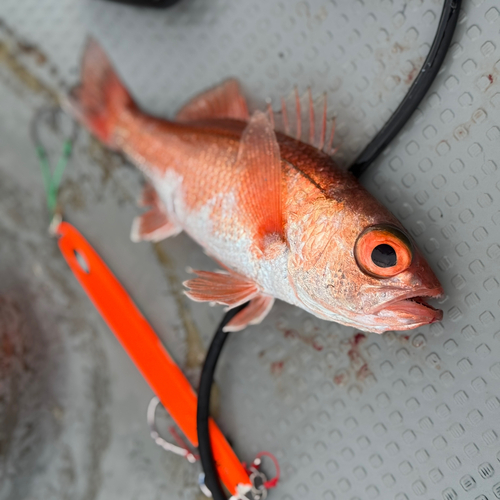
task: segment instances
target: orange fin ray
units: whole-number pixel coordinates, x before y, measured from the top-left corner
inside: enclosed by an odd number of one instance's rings
[[[176,224],[169,220],[166,210],[155,189],[149,183],[144,186],[141,198],[138,204],[143,207],[152,207],[150,210],[139,216],[134,219],[131,230],[131,240],[135,242],[142,241],[150,241],[157,242],[180,233],[182,229]]]
[[[261,241],[267,235],[276,234],[284,238],[282,198],[282,172],[279,146],[272,126],[269,120],[263,112],[256,111],[252,116],[242,135],[236,164],[241,176],[241,181],[239,194],[240,202],[250,222],[255,228],[257,234]]]
[[[280,102],[280,109],[274,112],[274,124],[275,130],[291,136],[301,141],[309,144],[323,151],[328,154],[334,154],[333,143],[335,128],[335,117],[328,118],[327,94],[325,93],[318,98],[314,99],[310,87],[301,97],[296,89],[286,98],[282,98]]]
[[[177,113],[176,118],[177,121],[185,122],[208,119],[217,119],[228,118],[248,121],[249,117],[248,106],[246,100],[242,94],[239,83],[236,79],[228,79],[219,85],[200,94],[192,99]]]
[[[259,294],[251,300],[248,306],[233,317],[224,328],[224,331],[231,332],[239,331],[245,328],[246,326],[260,323],[269,312],[274,304],[274,298],[270,296]]]
[[[273,129],[275,128],[274,113],[270,100],[267,103],[267,108],[266,113],[269,120]]]
[[[224,272],[212,272],[197,270],[193,271],[199,277],[183,282],[188,289],[185,293],[188,297],[195,301],[202,302],[214,302],[232,307],[235,307],[248,301],[255,297],[259,292],[257,285],[252,281],[236,273],[232,272],[228,273]]]
[[[301,140],[302,136],[302,111],[301,100],[298,91],[297,87],[296,86],[294,90],[295,98],[295,103],[296,123],[295,138],[299,140]]]

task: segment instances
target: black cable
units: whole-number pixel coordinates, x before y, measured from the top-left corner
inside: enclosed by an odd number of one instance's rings
[[[211,392],[214,376],[215,369],[221,352],[229,333],[223,331],[223,327],[239,312],[247,306],[249,302],[228,311],[219,325],[213,338],[208,351],[202,370],[198,394],[197,417],[197,430],[199,446],[199,453],[201,462],[205,475],[205,484],[212,493],[214,500],[228,500],[221,486],[214,461],[211,444],[209,436],[209,413]]]
[[[436,35],[426,60],[419,73],[402,102],[389,120],[361,154],[349,170],[357,177],[364,172],[399,132],[413,113],[427,92],[439,70],[448,50],[457,22],[461,0],[445,0]],[[205,475],[205,484],[212,493],[214,500],[228,500],[221,485],[214,462],[208,427],[210,398],[215,369],[222,349],[229,334],[223,331],[223,327],[229,322],[231,318],[248,304],[245,304],[227,312],[217,330],[210,345],[201,374],[198,398],[197,417],[197,426],[200,458]]]
[[[366,170],[402,129],[422,100],[436,77],[447,53],[458,20],[461,0],[445,0],[437,31],[432,46],[420,71],[405,97],[391,117],[375,137],[361,153],[349,170],[353,174],[358,177]]]

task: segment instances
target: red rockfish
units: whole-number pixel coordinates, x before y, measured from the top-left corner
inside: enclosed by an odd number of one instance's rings
[[[280,116],[259,111],[250,115],[238,82],[230,79],[194,98],[178,112],[174,121],[147,116],[136,106],[102,50],[95,41],[89,41],[84,55],[80,87],[74,89],[68,101],[74,116],[108,147],[124,153],[140,168],[149,181],[142,196],[142,205],[151,208],[133,222],[131,239],[157,241],[185,231],[224,267],[223,271],[195,271],[197,277],[186,282],[187,295],[194,300],[227,305],[231,308],[248,301],[249,305],[236,316],[226,328],[230,331],[237,331],[264,318],[277,298],[299,307],[321,318],[367,331],[408,330],[440,320],[443,313],[428,305],[424,298],[440,296],[444,291],[432,270],[398,220],[359,184],[353,176],[340,168],[328,153],[333,133],[327,134],[326,103],[317,125],[310,92],[308,107],[297,97],[294,124],[290,123],[287,105],[283,99]]]

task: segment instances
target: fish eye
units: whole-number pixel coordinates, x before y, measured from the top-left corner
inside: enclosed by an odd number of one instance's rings
[[[385,268],[394,267],[397,263],[397,254],[393,247],[387,244],[378,245],[372,250],[371,257],[372,262],[379,267]]]
[[[379,278],[387,278],[392,277],[406,270],[411,264],[413,256],[411,243],[408,237],[399,229],[393,226],[387,225],[378,225],[369,227],[362,232],[358,238],[355,245],[354,254],[357,264],[364,273]]]

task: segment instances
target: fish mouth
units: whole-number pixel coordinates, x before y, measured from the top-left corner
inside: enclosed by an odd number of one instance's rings
[[[443,311],[435,308],[428,303],[425,299],[432,298],[436,298],[442,296],[443,292],[442,288],[436,288],[431,290],[427,289],[418,291],[413,291],[381,304],[374,312],[380,316],[388,314],[394,315],[395,314],[403,319],[407,322],[409,321],[413,324],[423,325],[433,323],[439,321],[443,318]]]

